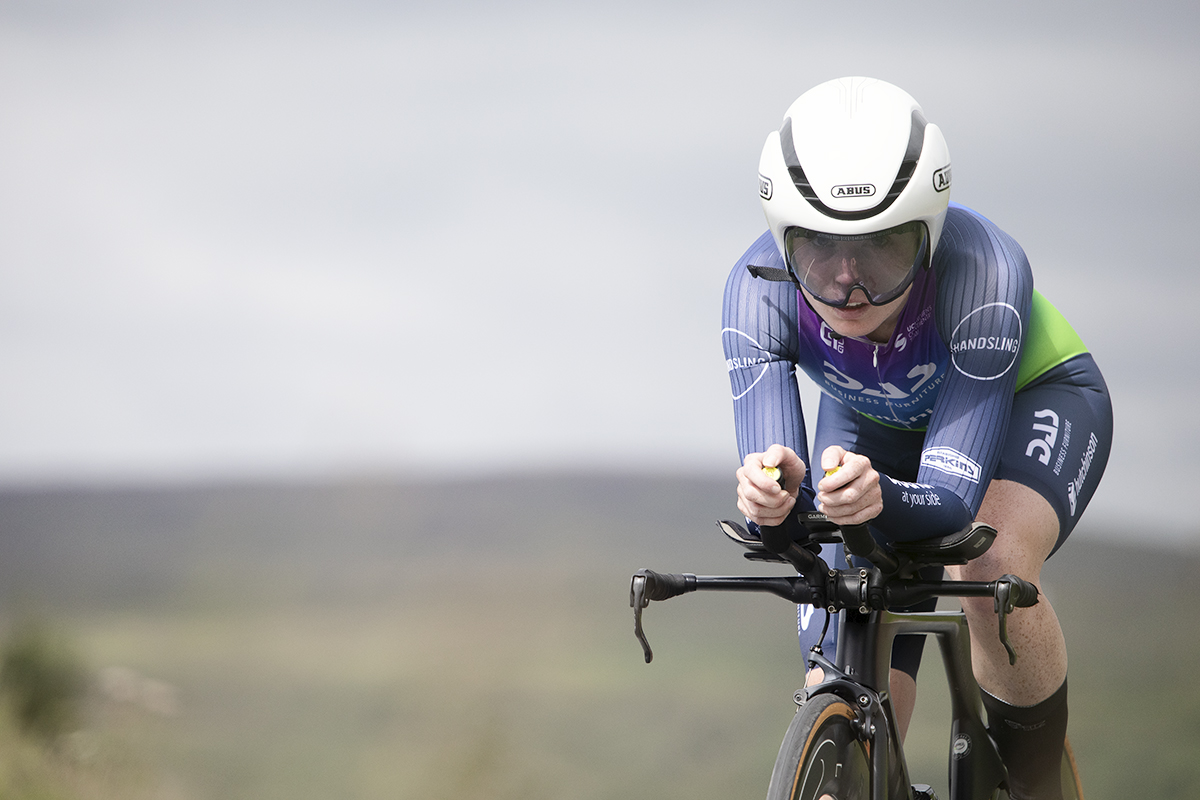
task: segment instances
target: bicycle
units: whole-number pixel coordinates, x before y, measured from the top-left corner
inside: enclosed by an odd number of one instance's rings
[[[898,634],[932,634],[940,644],[951,700],[951,741],[948,759],[950,800],[982,800],[1007,797],[1007,773],[984,724],[979,688],[972,672],[966,618],[962,611],[895,611],[935,597],[994,597],[1000,637],[1014,664],[1017,656],[1007,635],[1007,614],[1038,603],[1037,587],[1011,574],[990,582],[922,579],[919,574],[924,568],[963,564],[987,551],[997,531],[979,522],[951,535],[881,547],[863,525],[838,528],[819,512],[806,512],[792,528],[763,526],[761,538],[752,537],[740,523],[722,520],[717,524],[728,537],[746,549],[746,559],[791,564],[797,576],[700,576],[639,570],[631,580],[630,603],[634,610],[635,632],[648,663],[654,658],[642,625],[642,611],[651,603],[694,591],[766,592],[798,604],[810,603],[840,617],[836,657],[828,659],[817,644],[808,655],[808,665],[822,667],[825,680],[794,692],[797,711],[785,734],[771,777],[766,800],[938,800],[932,787],[911,783],[888,690],[892,642]],[[1083,800],[1078,773],[1069,743],[1065,745],[1061,772],[1064,800]],[[819,555],[821,544],[842,543],[848,557],[858,556],[870,565],[833,569]]]

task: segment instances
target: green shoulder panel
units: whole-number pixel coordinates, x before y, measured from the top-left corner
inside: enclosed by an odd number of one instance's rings
[[[1035,290],[1033,294],[1029,327],[1019,368],[1016,388],[1019,390],[1050,369],[1074,357],[1088,352],[1082,340],[1058,310],[1043,296]]]

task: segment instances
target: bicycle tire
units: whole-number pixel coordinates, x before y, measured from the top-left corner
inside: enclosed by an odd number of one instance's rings
[[[1064,742],[1064,753],[1061,768],[1061,787],[1064,800],[1084,800],[1083,792],[1076,761],[1068,737]]]
[[[857,716],[854,707],[836,695],[824,694],[810,699],[797,712],[787,730],[776,761],[767,795],[767,800],[870,800],[870,760],[866,744],[859,739],[852,725]]]
[[[1084,800],[1083,792],[1077,764],[1068,738],[1064,743],[1064,750],[1060,770],[1061,781],[1060,785],[1063,800]],[[1011,800],[1010,795],[1001,789],[995,793],[996,800]]]

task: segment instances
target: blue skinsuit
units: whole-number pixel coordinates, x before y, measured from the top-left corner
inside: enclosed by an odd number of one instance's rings
[[[890,341],[881,344],[834,335],[791,283],[752,277],[747,266],[785,269],[771,234],[762,235],[733,267],[725,291],[722,335],[733,394],[736,435],[741,458],[777,443],[792,447],[806,464],[812,464],[796,380],[799,368],[823,390],[814,453],[833,443],[869,457],[881,475],[884,509],[870,525],[886,539],[920,539],[955,532],[973,520],[993,477],[1019,481],[1045,496],[1060,517],[1060,546],[1094,491],[1108,456],[1112,432],[1111,406],[1103,379],[1082,342],[1058,312],[1034,290],[1031,269],[1022,248],[994,224],[965,207],[951,204],[929,269],[918,274]],[[797,507],[812,509],[814,495],[810,468]]]

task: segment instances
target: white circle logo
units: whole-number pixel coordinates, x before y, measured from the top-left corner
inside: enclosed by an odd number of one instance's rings
[[[724,328],[721,335],[734,334],[743,338],[754,348],[765,355],[760,356],[756,355],[748,355],[743,357],[727,358],[726,363],[728,372],[761,367],[751,382],[739,393],[733,395],[733,400],[739,400],[751,391],[766,373],[769,367],[769,360],[763,347],[753,338],[739,330],[731,328]]]
[[[1023,330],[1021,318],[1016,308],[1006,302],[992,302],[976,308],[960,321],[950,338],[949,348],[953,365],[963,375],[978,380],[990,381],[1002,377],[1018,362]],[[970,369],[964,367],[965,362]]]

